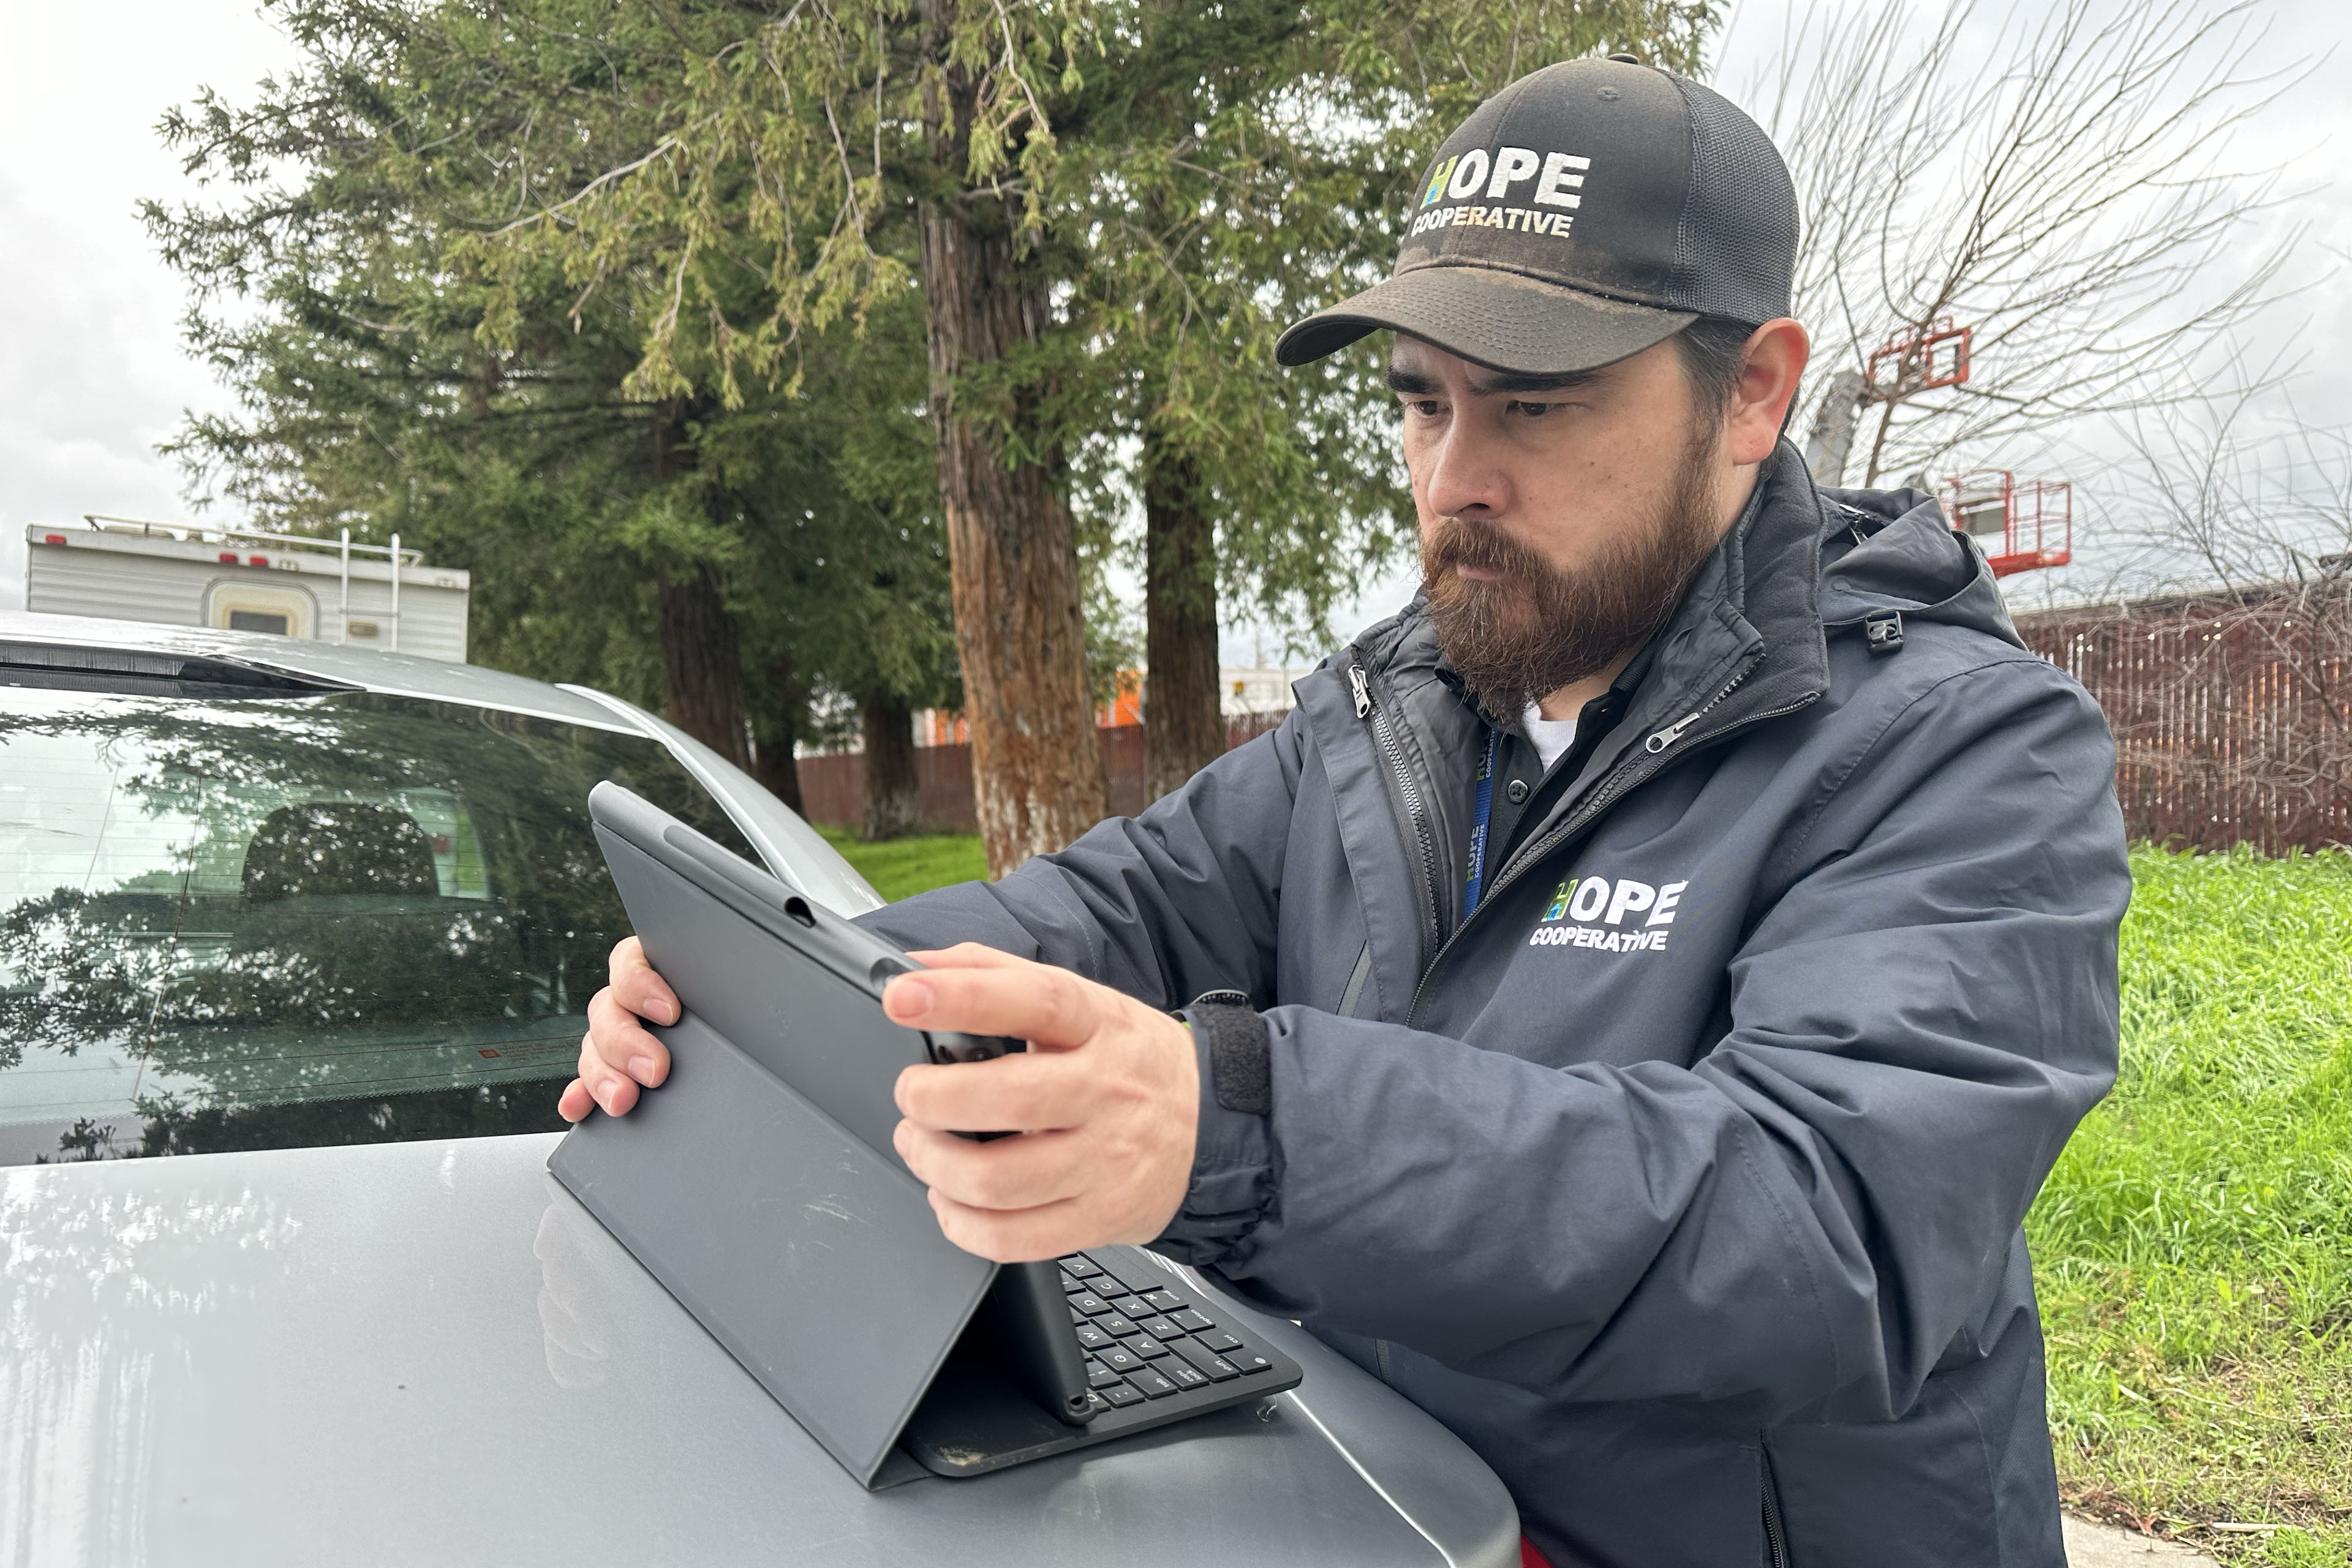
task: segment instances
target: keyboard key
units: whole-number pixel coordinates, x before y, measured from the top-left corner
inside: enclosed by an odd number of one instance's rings
[[[1112,1311],[1108,1304],[1089,1289],[1066,1298],[1070,1307],[1087,1317],[1098,1317]]]
[[[1088,1415],[1098,1415],[1104,1411],[1112,1407],[1100,1393],[1090,1389],[1087,1396]]]
[[[1099,1389],[1119,1381],[1119,1373],[1091,1361],[1087,1365],[1087,1379],[1090,1389]]]
[[[1096,1320],[1110,1334],[1123,1338],[1141,1332],[1136,1324],[1125,1317],[1115,1312],[1108,1312]]]
[[[1211,1351],[1222,1353],[1240,1349],[1244,1343],[1238,1337],[1227,1331],[1215,1331],[1200,1334],[1201,1342]]]
[[[1170,1396],[1179,1392],[1176,1384],[1155,1371],[1147,1369],[1129,1375],[1128,1381],[1149,1398],[1157,1398]]]
[[[1124,1382],[1104,1388],[1099,1395],[1113,1406],[1127,1406],[1142,1403],[1146,1396]]]
[[[1170,1319],[1184,1331],[1192,1332],[1203,1332],[1216,1328],[1216,1323],[1197,1310],[1186,1308],[1169,1314]]]
[[[1082,1321],[1075,1327],[1074,1332],[1082,1347],[1089,1351],[1098,1351],[1116,1342],[1112,1337],[1093,1321]]]
[[[1141,1320],[1139,1325],[1148,1334],[1160,1341],[1171,1341],[1184,1337],[1184,1331],[1166,1317],[1151,1317]]]
[[[1142,1334],[1123,1342],[1124,1347],[1146,1361],[1153,1361],[1170,1354],[1168,1348],[1147,1334]]]
[[[1213,1382],[1229,1381],[1240,1375],[1238,1370],[1221,1357],[1206,1350],[1196,1341],[1185,1340],[1174,1342],[1170,1348],[1187,1363]]]
[[[1165,1289],[1156,1289],[1144,1294],[1143,1300],[1156,1311],[1168,1312],[1182,1310],[1188,1305],[1183,1300],[1172,1292]]]
[[[1190,1389],[1210,1385],[1210,1380],[1204,1373],[1178,1358],[1171,1356],[1157,1368],[1181,1389]]]
[[[1085,1289],[1086,1286],[1066,1272],[1062,1272],[1059,1276],[1060,1285],[1066,1295],[1076,1294]]]
[[[1102,1275],[1104,1271],[1080,1254],[1060,1259],[1061,1268],[1074,1278],[1082,1280],[1091,1279]]]
[[[1096,1352],[1096,1358],[1099,1363],[1123,1374],[1143,1370],[1143,1360],[1123,1346],[1114,1345]]]
[[[1229,1353],[1226,1359],[1243,1373],[1247,1374],[1270,1370],[1272,1366],[1270,1360],[1259,1352],[1245,1348]]]
[[[1146,1257],[1120,1249],[1112,1251],[1099,1261],[1102,1268],[1135,1290],[1147,1291],[1169,1288],[1170,1274]]]

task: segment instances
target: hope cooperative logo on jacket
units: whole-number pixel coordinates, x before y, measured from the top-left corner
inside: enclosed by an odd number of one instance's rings
[[[1527,945],[1576,948],[1623,952],[1664,951],[1670,932],[1660,928],[1672,925],[1688,880],[1654,885],[1628,878],[1589,877],[1562,879]],[[1645,929],[1611,930],[1630,923]]]

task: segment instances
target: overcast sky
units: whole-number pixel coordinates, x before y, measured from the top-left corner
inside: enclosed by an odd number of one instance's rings
[[[25,527],[101,512],[177,521],[190,516],[176,468],[153,448],[180,425],[184,409],[222,409],[227,399],[207,372],[183,355],[176,322],[185,304],[175,279],[157,262],[134,215],[142,196],[183,197],[190,189],[153,132],[162,112],[209,83],[237,98],[291,58],[288,44],[247,0],[113,0],[103,6],[47,0],[0,0],[0,135],[11,154],[0,162],[0,604],[21,605]],[[2313,191],[2273,222],[2309,222],[2315,254],[2352,255],[2352,194],[2334,174],[2352,140],[2352,92],[2340,84],[2352,57],[2352,8],[2336,0],[2272,0],[2254,8],[2273,18],[2273,46],[2282,60],[2334,49],[2337,58],[2252,130],[2249,162],[2293,160],[2292,181]],[[2276,316],[2268,332],[2308,352],[2304,410],[2328,422],[2352,419],[2352,289],[2318,289]],[[1784,0],[1738,0],[1717,79],[1730,89],[1776,40]],[[1402,578],[1374,584],[1342,617],[1343,631],[1393,606],[1406,590]],[[1247,627],[1233,627],[1224,640],[1227,662],[1247,661],[1256,642]]]

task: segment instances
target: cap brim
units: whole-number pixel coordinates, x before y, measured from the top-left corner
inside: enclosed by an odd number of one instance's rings
[[[1330,354],[1377,330],[1395,330],[1489,369],[1530,375],[1569,374],[1613,363],[1666,339],[1698,319],[1697,314],[1630,303],[1493,268],[1443,264],[1416,267],[1293,325],[1278,339],[1275,356],[1282,365],[1300,365]]]

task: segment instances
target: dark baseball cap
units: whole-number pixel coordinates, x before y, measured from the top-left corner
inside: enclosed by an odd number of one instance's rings
[[[1280,363],[1300,365],[1328,354],[1379,329],[1393,329],[1489,368],[1531,375],[1563,374],[1612,363],[1664,340],[1704,314],[1754,325],[1790,313],[1799,226],[1794,185],[1778,152],[1748,115],[1707,88],[1622,57],[1562,61],[1521,78],[1487,100],[1448,139],[1416,186],[1391,279],[1291,326],[1276,345]]]

